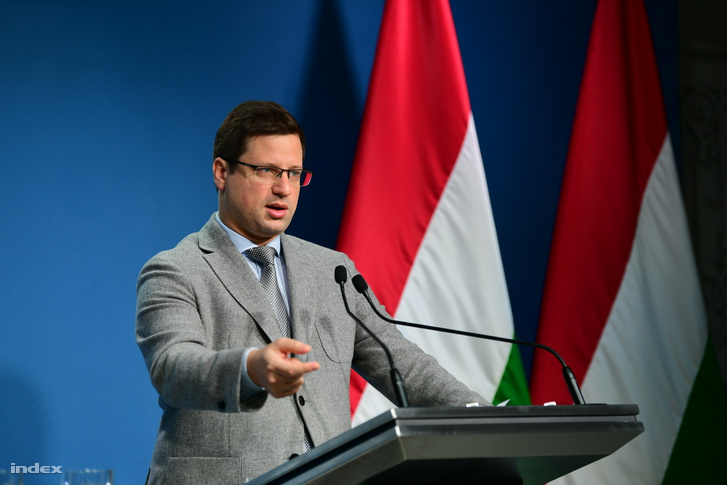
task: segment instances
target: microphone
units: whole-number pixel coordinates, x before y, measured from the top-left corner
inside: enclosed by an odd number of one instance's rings
[[[346,298],[344,285],[347,280],[347,271],[344,265],[340,265],[335,268],[334,273],[335,281],[339,284],[345,308],[350,317],[375,340],[384,350],[390,365],[391,371],[390,373],[394,389],[398,402],[399,407],[405,408],[409,406],[402,378],[399,371],[394,365],[393,358],[389,349],[350,309]]]
[[[519,345],[527,346],[542,349],[548,351],[558,359],[562,367],[562,371],[566,385],[573,400],[574,404],[581,405],[586,404],[580,388],[572,371],[566,364],[563,358],[552,348],[543,344],[476,333],[426,325],[393,320],[380,313],[373,302],[368,292],[368,286],[362,275],[359,274],[352,277],[352,282],[357,291],[365,297],[371,307],[378,317],[390,323],[411,327],[478,338]]]

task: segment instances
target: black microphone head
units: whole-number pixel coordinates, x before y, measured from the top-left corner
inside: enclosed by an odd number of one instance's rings
[[[345,267],[346,266],[340,265],[335,268],[334,277],[335,275],[335,281],[340,284],[346,282],[347,280],[347,271]]]
[[[368,290],[368,286],[364,278],[359,274],[356,275],[352,277],[352,282],[355,288],[359,293],[363,293]]]

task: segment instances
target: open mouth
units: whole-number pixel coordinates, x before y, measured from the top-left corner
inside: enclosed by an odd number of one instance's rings
[[[267,210],[270,215],[276,218],[281,218],[285,216],[288,210],[287,206],[284,204],[274,203],[266,205]]]

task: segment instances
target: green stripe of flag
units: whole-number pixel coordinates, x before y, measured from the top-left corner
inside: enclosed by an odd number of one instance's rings
[[[509,399],[508,405],[530,405],[531,403],[528,387],[518,346],[512,345],[510,355],[501,381],[492,403],[499,403]]]
[[[702,362],[694,383],[664,478],[662,484],[711,483],[723,483],[727,474],[724,469],[724,461],[727,457],[727,392],[722,381],[717,362],[716,354],[711,339],[708,339]]]

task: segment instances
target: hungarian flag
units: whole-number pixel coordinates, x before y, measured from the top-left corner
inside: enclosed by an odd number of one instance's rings
[[[379,299],[396,319],[467,331],[515,337],[511,311],[478,141],[451,11],[447,0],[425,1],[389,0],[385,6],[373,70],[337,247],[351,257]],[[435,358],[456,377],[489,400],[526,404],[530,402],[518,349],[507,344],[403,327],[399,330]],[[394,406],[355,374],[352,379],[352,412],[355,425]]]
[[[679,437],[689,436],[691,423],[683,418],[690,407],[710,404],[690,401],[698,375],[708,376],[717,363],[709,350],[706,318],[677,175],[647,14],[641,0],[600,0],[596,9],[576,111],[554,233],[537,340],[558,350],[579,379],[587,403],[636,403],[646,432],[614,454],[562,479],[567,483],[595,484],[604,483],[660,483],[678,470],[685,455],[671,453]],[[535,353],[530,393],[535,404],[551,401],[572,404],[557,362],[550,355]],[[692,478],[697,477],[703,459],[696,458],[689,468]],[[705,443],[694,441],[693,449],[702,450]]]

